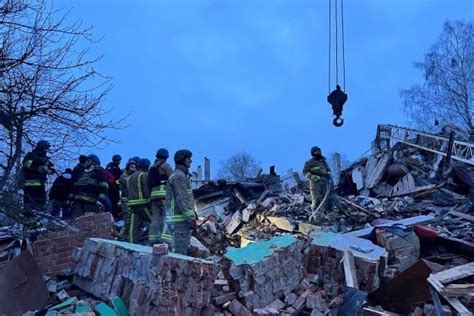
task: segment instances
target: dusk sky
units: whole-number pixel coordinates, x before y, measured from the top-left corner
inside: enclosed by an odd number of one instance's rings
[[[153,160],[157,147],[167,147],[172,155],[177,149],[188,148],[194,152],[194,170],[206,155],[211,161],[214,175],[217,171],[219,162],[238,151],[249,151],[266,169],[274,163],[279,174],[291,168],[300,171],[312,145],[319,145],[325,154],[338,151],[353,161],[369,150],[378,123],[407,124],[407,119],[402,112],[399,91],[421,81],[421,73],[413,67],[413,61],[420,61],[441,32],[443,23],[448,19],[472,19],[474,15],[473,0],[344,0],[346,51],[346,91],[349,97],[344,110],[345,123],[342,128],[333,127],[330,105],[326,101],[328,90],[328,0],[147,0],[56,0],[55,5],[71,9],[70,19],[81,18],[85,24],[93,26],[95,38],[105,37],[91,48],[91,53],[105,55],[96,69],[112,77],[114,88],[105,100],[105,108],[114,108],[113,117],[119,117],[131,112],[126,129],[112,133],[120,144],[112,144],[98,153],[104,163],[108,162],[113,154],[118,153],[125,159],[136,155]]]

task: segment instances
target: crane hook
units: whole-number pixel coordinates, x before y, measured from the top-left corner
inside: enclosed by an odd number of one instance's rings
[[[341,127],[343,125],[344,121],[344,119],[339,116],[335,116],[337,117],[333,119],[333,125],[337,127]]]

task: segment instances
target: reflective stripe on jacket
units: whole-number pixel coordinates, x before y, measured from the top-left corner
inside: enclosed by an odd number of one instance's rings
[[[106,176],[102,168],[98,167],[93,167],[95,168],[85,170],[81,177],[74,183],[72,191],[74,200],[80,200],[87,201],[93,203],[98,201],[102,201],[108,199],[108,185]]]
[[[136,170],[127,180],[128,200],[127,204],[130,206],[144,205],[150,202],[150,193],[148,181],[148,173],[142,170]]]
[[[171,224],[176,224],[188,222],[195,218],[194,201],[191,183],[188,177],[188,169],[182,165],[177,165],[175,170],[169,179],[166,190],[166,210],[167,214],[166,221]]]
[[[149,179],[151,190],[151,200],[164,200],[166,197],[166,185],[169,178],[172,174],[172,170],[170,165],[163,160],[157,160],[154,165],[150,167],[149,174]]]

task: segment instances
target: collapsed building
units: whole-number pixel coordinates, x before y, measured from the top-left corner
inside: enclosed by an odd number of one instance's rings
[[[88,214],[70,223],[57,223],[29,234],[12,224],[1,230],[0,243],[0,314],[15,315],[45,312],[49,315],[284,315],[445,315],[452,314],[471,315],[474,307],[474,207],[474,143],[469,137],[448,128],[436,135],[390,125],[379,125],[371,154],[357,161],[344,170],[336,170],[336,191],[343,208],[313,219],[305,180],[294,170],[278,176],[272,167],[269,173],[237,181],[207,181],[194,191],[196,211],[199,217],[198,229],[193,233],[191,257],[170,253],[162,244],[151,247],[115,241],[114,224],[110,214]]]

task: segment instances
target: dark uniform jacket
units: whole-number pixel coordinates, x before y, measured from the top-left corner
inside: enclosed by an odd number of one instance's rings
[[[72,173],[72,177],[71,175],[72,181],[73,183],[77,182],[80,178],[84,172],[85,169],[83,165],[79,163],[73,168]]]
[[[100,167],[93,167],[86,168],[79,180],[73,184],[73,194],[74,200],[80,200],[89,202],[94,203],[98,201],[106,207],[106,211],[110,206],[110,202],[107,195],[108,191],[108,185],[106,176],[103,169]]]
[[[45,186],[47,178],[48,172],[54,166],[47,156],[40,151],[35,149],[25,155],[23,162],[23,168],[24,186]]]
[[[112,162],[110,162],[106,167],[106,168],[113,176],[116,182],[117,181],[118,181],[123,172],[120,167],[115,164]],[[118,185],[118,182],[117,183]]]
[[[331,170],[324,156],[320,156],[322,157],[319,159],[314,158],[314,157],[305,162],[303,169],[303,175],[307,178],[313,181],[319,181],[319,180],[327,178],[329,175]]]
[[[68,179],[61,175],[61,176],[57,177],[53,183],[49,195],[50,200],[52,200],[60,202],[65,202],[69,199],[68,198],[72,191],[73,185],[72,179]]]
[[[148,177],[150,185],[151,191],[151,197],[150,195],[151,200],[164,200],[166,197],[166,185],[169,178],[172,175],[173,171],[170,165],[166,161],[162,160],[157,160],[150,168],[148,173]]]

